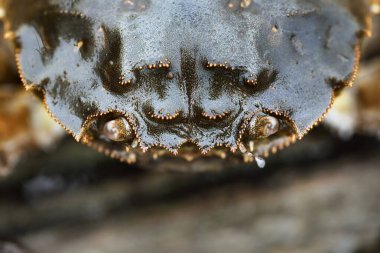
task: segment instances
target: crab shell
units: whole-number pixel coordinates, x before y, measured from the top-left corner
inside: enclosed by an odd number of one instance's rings
[[[361,39],[369,33],[369,6],[366,1],[300,0],[243,0],[175,0],[3,0],[6,13],[5,21],[8,37],[15,41],[18,67],[25,87],[41,96],[51,115],[75,138],[124,161],[133,162],[146,151],[154,158],[171,153],[190,160],[212,154],[224,158],[229,151],[250,162],[255,157],[274,152],[301,138],[324,117],[338,91],[352,83],[358,66]],[[107,139],[103,131],[104,125],[118,119],[126,120],[125,126],[133,133],[124,142]],[[261,117],[271,117],[278,120],[279,128],[272,136],[258,136],[249,134],[248,128],[255,128],[254,122]]]

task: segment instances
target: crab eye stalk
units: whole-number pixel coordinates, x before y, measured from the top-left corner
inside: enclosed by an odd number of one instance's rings
[[[258,138],[266,138],[275,134],[279,131],[280,125],[279,120],[274,117],[270,116],[263,116],[252,119],[252,120],[249,125],[249,135]]]
[[[125,119],[121,117],[116,119],[112,120],[109,121],[104,124],[102,131],[103,131],[103,135],[110,140],[116,142],[124,142],[129,141],[133,139],[133,132],[132,128],[126,119]]]

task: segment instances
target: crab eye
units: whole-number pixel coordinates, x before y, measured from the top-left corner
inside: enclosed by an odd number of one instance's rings
[[[131,125],[125,119],[120,117],[116,119],[106,122],[103,127],[103,135],[107,138],[112,141],[119,142],[123,142],[132,140],[133,136],[133,131]]]
[[[262,116],[252,119],[249,125],[249,135],[258,138],[266,138],[275,134],[279,131],[280,125],[279,120],[274,117],[270,116]]]

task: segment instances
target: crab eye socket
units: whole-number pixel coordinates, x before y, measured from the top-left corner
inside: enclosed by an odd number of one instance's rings
[[[252,119],[249,125],[249,135],[253,137],[260,138],[266,138],[275,134],[279,131],[280,127],[280,123],[278,119],[274,117],[270,116],[262,116]]]
[[[128,122],[128,121],[121,117],[107,122],[103,125],[102,131],[104,136],[110,140],[116,142],[124,142],[129,141],[133,139],[133,131],[131,126]]]

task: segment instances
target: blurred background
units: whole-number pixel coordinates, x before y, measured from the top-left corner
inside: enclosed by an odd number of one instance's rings
[[[325,124],[312,131],[304,140],[269,158],[265,169],[259,169],[254,165],[241,165],[218,171],[186,174],[182,173],[160,173],[120,163],[77,143],[50,119],[37,99],[24,91],[17,76],[10,45],[2,40],[0,49],[0,253],[76,253],[197,252],[324,253],[380,253],[380,27],[380,16],[375,17],[373,37],[365,43],[361,70],[357,81],[352,89],[344,93],[336,103]]]

